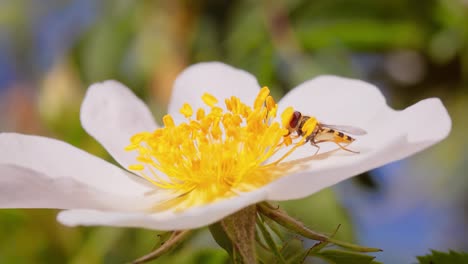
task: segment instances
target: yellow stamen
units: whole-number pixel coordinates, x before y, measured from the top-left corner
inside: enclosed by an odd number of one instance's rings
[[[191,117],[193,115],[193,111],[191,106],[189,105],[191,104],[186,103],[185,102],[180,110],[180,113],[184,115],[187,118]]]
[[[174,121],[171,115],[168,114],[163,117],[163,123],[165,127],[174,127],[175,125]],[[138,134],[134,136],[140,135]]]
[[[196,119],[199,121],[203,119],[205,117],[205,113],[204,109],[200,108],[197,111],[196,115]]]
[[[254,105],[254,109],[258,109],[262,107],[264,103],[270,92],[268,88],[269,87],[263,87],[260,91],[258,95],[255,100]]]
[[[127,151],[137,150],[140,146],[138,145],[140,144],[132,144],[125,147],[126,152]]]
[[[238,195],[238,193],[251,191],[261,187],[282,176],[289,170],[297,168],[291,165],[279,164],[296,149],[304,144],[304,137],[294,144],[292,136],[285,136],[288,132],[285,122],[288,124],[294,110],[290,107],[282,114],[283,126],[275,120],[277,112],[277,104],[271,96],[268,87],[263,87],[255,100],[253,107],[245,105],[236,97],[232,97],[225,100],[227,111],[217,106],[218,100],[212,95],[205,93],[201,99],[211,108],[206,112],[201,108],[196,110],[196,120],[191,119],[194,112],[189,104],[184,104],[180,111],[188,121],[176,125],[170,114],[163,117],[164,127],[152,132],[142,132],[133,136],[125,150],[138,152],[137,164],[129,166],[129,169],[136,171],[151,183],[160,188],[173,192],[174,198],[162,204],[155,205],[154,209],[159,210],[163,209],[182,210]],[[291,149],[279,159],[275,161],[267,162],[278,151],[291,145]],[[307,133],[314,129],[317,124],[315,120],[305,124],[304,128]]]
[[[144,170],[144,166],[140,164],[136,164],[134,165],[130,165],[128,168],[131,170],[137,171],[141,171]]]
[[[314,117],[310,117],[304,124],[302,128],[302,129],[304,132],[304,137],[306,137],[312,134],[317,125],[318,121]]]
[[[272,96],[268,96],[266,99],[266,106],[268,110],[268,111],[272,111],[273,109],[277,108],[277,105],[275,101]]]
[[[294,113],[294,109],[291,107],[287,107],[283,112],[281,115],[281,118],[283,127],[284,127],[288,128],[293,114]]]
[[[218,102],[217,98],[212,95],[208,93],[204,93],[206,94],[203,94],[202,99],[204,102],[206,104],[211,107],[215,106]]]

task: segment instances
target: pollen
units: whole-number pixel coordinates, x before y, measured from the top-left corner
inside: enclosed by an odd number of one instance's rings
[[[218,105],[219,101],[215,96],[206,93],[201,97],[208,108],[199,108],[194,111],[188,103],[183,104],[180,112],[187,120],[176,125],[171,115],[163,116],[163,127],[151,132],[142,132],[135,135],[130,139],[130,144],[125,149],[129,151],[134,151],[138,153],[135,163],[128,168],[141,176],[157,187],[167,191],[172,194],[172,198],[160,204],[155,205],[154,209],[163,209],[184,210],[190,207],[207,204],[222,199],[228,198],[257,189],[286,174],[292,168],[280,162],[286,157],[278,154],[280,150],[293,144],[287,129],[276,120],[277,111],[278,107],[267,87],[263,87],[260,91],[252,106],[245,105],[238,97],[229,97],[224,101],[225,109]],[[288,108],[282,116],[284,120],[290,114],[292,110]],[[271,158],[276,154],[280,157],[275,160]],[[195,118],[191,118],[195,112]],[[310,127],[316,125],[311,123]]]
[[[191,106],[188,103],[184,103],[182,108],[180,109],[180,113],[184,115],[186,119],[187,118],[188,118],[192,116],[193,115],[193,111]]]

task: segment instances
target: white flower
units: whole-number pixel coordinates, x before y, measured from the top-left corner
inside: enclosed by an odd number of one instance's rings
[[[193,159],[188,167],[182,164],[185,157],[170,163],[151,165],[151,161],[143,158],[145,151],[162,159],[174,159],[167,146],[178,146],[167,137],[162,142],[148,139],[158,127],[146,106],[127,88],[118,82],[110,81],[94,84],[89,88],[81,108],[81,119],[84,129],[104,146],[114,159],[125,168],[134,168],[138,175],[113,165],[61,141],[42,137],[8,133],[0,133],[0,208],[52,208],[67,209],[59,213],[58,220],[65,225],[101,225],[135,227],[163,230],[191,229],[211,224],[245,207],[266,200],[286,200],[304,197],[358,174],[416,153],[444,139],[450,131],[451,122],[446,110],[438,98],[425,99],[401,111],[394,110],[387,106],[384,98],[376,87],[361,81],[325,75],[306,82],[289,92],[278,104],[278,112],[290,106],[325,123],[356,126],[365,129],[369,134],[358,138],[349,148],[361,152],[357,154],[340,151],[326,151],[337,146],[322,146],[318,155],[313,155],[316,149],[308,144],[299,148],[278,165],[262,166],[268,161],[248,167],[242,174],[251,180],[245,180],[236,174],[252,161],[244,160],[245,153],[237,155],[228,148],[224,152],[208,155],[208,149],[200,157],[203,170],[196,172],[180,170],[195,167]],[[201,99],[205,92],[217,98],[221,108],[226,98],[235,96],[247,105],[253,105],[260,88],[255,78],[247,72],[219,63],[201,63],[190,67],[177,78],[168,112],[178,125],[186,118],[179,111],[190,117],[192,109],[207,108],[206,103],[212,105],[211,111],[220,111],[208,95]],[[257,135],[254,141],[257,145],[278,143],[284,134],[260,129],[252,132],[271,136]],[[228,181],[227,186],[234,186],[219,197],[220,192],[216,184],[205,186],[214,176],[219,181]],[[205,188],[192,197],[193,181],[199,180]],[[276,111],[276,105],[267,99],[267,107],[261,105],[268,113]],[[265,155],[272,160],[278,159],[285,150]],[[180,195],[178,203],[168,198],[172,192]],[[130,144],[131,138],[134,151],[123,150]],[[165,121],[170,127],[173,119],[166,117]],[[224,127],[219,130],[220,134],[230,131]],[[262,148],[259,153],[269,152],[269,148]],[[227,178],[226,172],[236,171]],[[215,143],[208,141],[206,149]],[[244,164],[239,167],[229,163]],[[164,152],[158,152],[159,145]],[[274,123],[272,118],[267,126]],[[210,171],[219,169],[221,173]],[[184,137],[175,135],[178,140]],[[190,103],[191,108],[183,104]]]

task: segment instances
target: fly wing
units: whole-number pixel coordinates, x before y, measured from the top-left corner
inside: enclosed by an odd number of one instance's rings
[[[323,127],[332,129],[350,134],[355,135],[366,135],[367,133],[365,130],[357,127],[344,125],[330,125],[321,123],[320,125]]]

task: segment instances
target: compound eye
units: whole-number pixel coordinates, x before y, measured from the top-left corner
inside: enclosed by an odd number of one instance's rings
[[[300,119],[302,115],[300,112],[296,111],[293,114],[291,119],[289,125],[291,128],[296,128]]]

